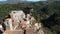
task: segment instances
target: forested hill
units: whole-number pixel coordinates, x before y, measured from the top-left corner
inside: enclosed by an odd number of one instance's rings
[[[39,2],[35,3],[31,2],[33,3],[24,3],[12,4],[0,4],[0,15],[1,13],[0,18],[1,18],[0,21],[6,14],[7,16],[8,12],[12,11],[13,10],[19,10],[23,9],[27,7],[33,8],[37,10],[37,8],[38,8],[46,4],[46,3]]]
[[[53,3],[51,3],[49,2],[49,3],[48,2],[36,2],[36,3],[31,2],[31,3],[17,3],[17,4],[0,4],[0,19],[2,21],[5,16],[8,15],[9,12],[13,10],[24,10],[25,13],[28,13],[31,12],[31,13],[39,23],[41,21],[45,21],[41,23],[46,24],[44,26],[50,28],[52,30],[57,32],[57,34],[60,34],[60,8],[59,8],[60,7],[60,2],[58,1],[58,2],[53,2]],[[52,17],[54,18],[53,21],[49,22],[50,19]],[[30,11],[31,8],[33,8],[34,9],[33,12]],[[55,16],[51,16],[55,14]],[[40,19],[42,19],[40,20]],[[55,21],[54,20],[55,19]],[[47,24],[47,25],[46,25]],[[46,31],[45,31],[46,32]],[[48,34],[49,34],[49,33]]]

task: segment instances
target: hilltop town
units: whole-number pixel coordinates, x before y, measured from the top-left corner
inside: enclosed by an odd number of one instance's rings
[[[37,23],[33,23],[33,20],[34,22],[35,18],[29,14],[24,15],[26,14],[22,11],[24,10],[20,10],[18,11],[11,11],[11,13],[9,13],[9,15],[5,17],[4,22],[6,26],[6,31],[3,33],[8,34],[15,34],[13,33],[17,34],[20,33],[18,34],[25,34],[24,31],[25,28],[26,32],[26,33],[30,34],[44,34],[44,33],[41,27],[41,23],[35,22]],[[27,32],[30,31],[30,33]],[[31,31],[32,29],[32,33]],[[9,31],[9,32],[8,33],[8,31]],[[12,31],[12,32],[11,33],[11,31]],[[15,31],[16,31],[16,32],[15,33]],[[22,32],[19,32],[20,31]],[[36,33],[36,32],[37,32],[38,33]],[[18,32],[18,33],[17,33],[17,32]]]
[[[7,4],[0,4],[0,20],[1,21],[0,24],[2,24],[2,25],[0,25],[0,28],[2,28],[1,26],[3,25],[3,29],[1,29],[4,33],[9,32],[7,33],[8,34],[8,33],[12,33],[13,32],[14,34],[16,34],[16,33],[35,33],[36,34],[34,31],[35,29],[34,30],[36,23],[40,23],[41,24],[41,30],[39,30],[40,31],[42,30],[42,32],[44,32],[44,34],[60,34],[60,10],[59,7],[60,7],[60,1],[54,1],[54,2],[28,2],[28,3],[26,2],[26,3],[9,4],[7,3]],[[21,14],[19,14],[21,10],[23,14],[26,15],[21,19],[21,17],[20,18]],[[19,13],[13,14],[12,12],[16,11],[16,12],[19,12]],[[18,18],[14,15],[19,14],[19,16],[17,15],[18,16]],[[29,20],[28,20],[27,15],[29,16]],[[31,18],[33,18],[33,21],[31,21]],[[10,23],[6,23],[6,22],[11,22],[11,24]],[[38,27],[36,26],[38,28],[40,29],[40,26]],[[30,23],[26,23],[26,22],[30,22]],[[26,29],[23,29],[23,28],[26,28]],[[9,16],[8,18],[7,16]],[[17,24],[17,22],[19,23]],[[26,29],[28,29],[28,31]],[[9,20],[11,20],[9,21]],[[15,22],[15,21],[17,21]],[[24,22],[22,23],[22,22]],[[25,24],[23,25],[23,24]],[[12,25],[10,26],[10,25]],[[19,26],[21,26],[19,27]],[[6,29],[8,29],[6,30]],[[21,19],[21,20],[20,19]],[[9,24],[10,24],[10,25]],[[29,25],[28,24],[29,24]],[[27,25],[28,25],[28,26]],[[1,32],[0,33],[1,33]]]

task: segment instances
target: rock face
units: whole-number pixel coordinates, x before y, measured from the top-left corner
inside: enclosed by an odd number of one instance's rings
[[[6,31],[5,34],[23,34],[23,31]]]
[[[21,20],[21,18],[25,18],[25,13],[21,10],[19,11],[12,11],[10,14],[12,19],[17,20]]]
[[[10,19],[8,19],[8,21],[6,19],[4,23],[7,24],[6,22],[8,22],[8,27],[10,27],[10,29],[7,28],[6,32],[5,32],[6,34],[23,34],[25,29],[27,31],[25,32],[26,34],[38,34],[38,32],[40,32],[40,29],[41,29],[41,23],[35,23],[35,25],[32,25],[32,20],[34,20],[34,17],[29,14],[25,15],[25,13],[21,9],[20,11],[13,11],[10,13],[11,18]],[[9,22],[10,19],[12,19],[12,21]],[[43,30],[41,32],[43,32]],[[14,27],[12,28],[12,27]],[[37,33],[36,32],[37,31]],[[11,30],[12,29],[12,30]],[[38,31],[37,30],[38,30]]]

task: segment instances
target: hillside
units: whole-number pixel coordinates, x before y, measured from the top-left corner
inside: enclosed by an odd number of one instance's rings
[[[24,10],[25,13],[30,13],[31,12],[31,13],[35,18],[38,22],[43,21],[42,24],[44,24],[44,27],[50,28],[50,30],[54,32],[55,31],[58,33],[56,34],[60,34],[59,31],[60,33],[60,22],[59,24],[60,20],[60,7],[59,9],[60,5],[60,2],[59,1],[57,2],[50,3],[44,2],[40,2],[32,3],[34,2],[30,3],[23,3],[11,4],[0,4],[0,20],[2,21],[5,16],[8,15],[9,12],[13,10]],[[30,8],[33,8],[34,9],[33,12],[30,11]],[[51,19],[51,22],[49,22],[50,20],[50,18],[54,18],[53,20]],[[27,9],[27,7],[28,7],[28,8]],[[52,16],[53,15],[55,16]]]

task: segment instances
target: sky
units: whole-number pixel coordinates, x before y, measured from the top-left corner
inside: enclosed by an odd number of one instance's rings
[[[47,1],[45,0],[26,0],[29,1],[34,1],[32,2],[41,1]],[[8,1],[6,0],[0,0],[1,1]]]
[[[47,1],[45,0],[26,0],[29,1],[35,1],[33,2],[40,1]]]
[[[6,0],[0,0],[1,1],[8,1]]]

